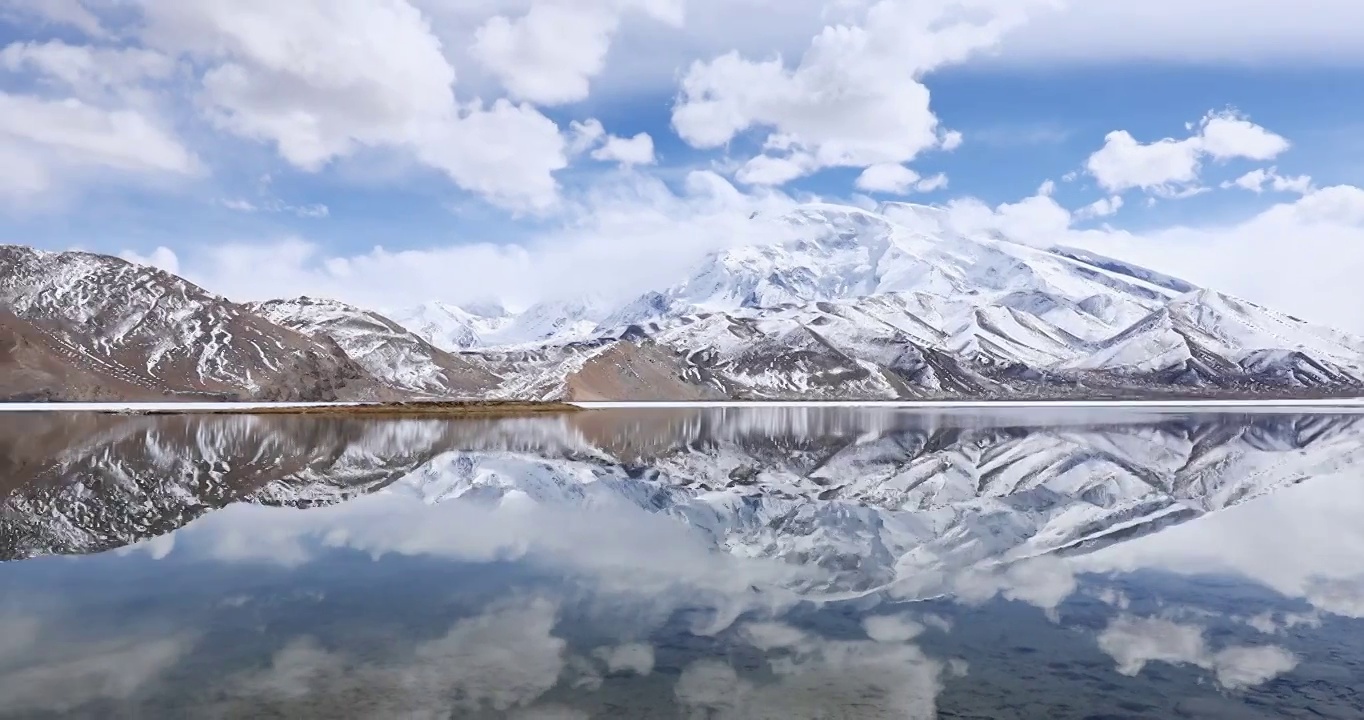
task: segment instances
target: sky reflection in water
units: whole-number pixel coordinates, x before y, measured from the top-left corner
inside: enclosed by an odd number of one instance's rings
[[[467,422],[222,417],[0,416],[0,702],[0,717],[315,717],[1124,718],[1361,716],[1364,595],[1364,418],[1327,415],[1188,416],[1102,412],[957,414],[785,409],[590,413],[560,418]]]

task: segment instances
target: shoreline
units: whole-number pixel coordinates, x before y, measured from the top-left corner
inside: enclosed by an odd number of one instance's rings
[[[666,409],[825,408],[907,410],[1078,409],[1110,409],[1364,411],[1364,398],[1266,399],[1163,399],[1135,400],[911,400],[879,401],[799,400],[748,401],[740,400],[696,401],[448,401],[385,403],[340,402],[332,403],[142,402],[76,402],[0,403],[0,413],[29,412],[83,412],[137,415],[185,415],[194,414],[437,417],[476,417],[561,414],[597,410]]]
[[[583,409],[563,402],[507,401],[433,401],[427,402],[374,403],[354,402],[316,403],[165,402],[95,403],[67,402],[29,403],[0,403],[0,413],[15,412],[84,412],[104,414],[139,415],[282,415],[424,417],[479,417],[554,414],[578,412]]]

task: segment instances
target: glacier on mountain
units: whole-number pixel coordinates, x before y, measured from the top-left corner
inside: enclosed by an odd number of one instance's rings
[[[1357,396],[1364,392],[1364,340],[1090,251],[1018,243],[994,231],[962,230],[943,209],[888,202],[876,211],[814,203],[780,216],[756,218],[771,235],[769,243],[730,245],[707,255],[676,283],[619,303],[595,296],[548,300],[514,311],[488,301],[462,307],[434,302],[389,317],[331,300],[304,298],[238,305],[172,275],[107,256],[0,248],[0,336],[12,348],[5,397],[77,400],[166,396],[247,399],[771,400],[792,399],[883,400]]]

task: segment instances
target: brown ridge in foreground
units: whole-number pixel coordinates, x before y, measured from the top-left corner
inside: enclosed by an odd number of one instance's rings
[[[231,415],[315,415],[338,416],[442,416],[453,417],[476,416],[506,416],[578,412],[583,409],[569,403],[521,401],[413,401],[409,402],[374,403],[322,406],[301,406],[284,404],[272,407],[224,408],[187,407],[183,409],[164,407],[149,410],[123,409],[109,411],[118,414],[159,415],[195,415],[208,414]]]

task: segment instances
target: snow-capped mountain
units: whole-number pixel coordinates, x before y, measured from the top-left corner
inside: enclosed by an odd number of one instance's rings
[[[893,585],[902,593],[933,594],[959,573],[1044,555],[1086,552],[1168,527],[1364,461],[1364,426],[1357,417],[1293,415],[1128,421],[1105,425],[1001,417],[972,419],[792,409],[760,411],[633,412],[482,422],[370,421],[306,418],[154,418],[54,416],[42,423],[84,423],[83,428],[0,427],[13,487],[0,505],[4,558],[99,551],[162,535],[215,508],[237,502],[311,508],[382,491],[430,504],[469,503],[494,507],[511,500],[567,507],[627,503],[694,531],[718,549],[743,557],[775,558],[810,570],[806,592],[860,592]]]
[[[11,341],[45,357],[46,373],[57,380],[46,388],[50,397],[76,399],[102,395],[98,388],[128,388],[128,395],[296,400],[370,396],[373,380],[339,351],[269,322],[174,275],[107,256],[79,252],[51,253],[13,246],[0,246],[0,307],[9,319]],[[64,376],[82,379],[67,385]]]
[[[464,309],[435,302],[398,315],[397,322],[361,309],[313,299],[238,306],[158,271],[81,253],[54,255],[12,248],[0,259],[15,271],[0,286],[0,307],[33,327],[10,333],[34,388],[13,380],[2,389],[9,397],[43,397],[60,357],[75,358],[84,371],[103,373],[72,385],[80,396],[207,393],[259,397],[358,395],[358,383],[419,397],[640,400],[837,398],[842,399],[1300,396],[1364,394],[1364,339],[1318,326],[1126,262],[1071,248],[1031,246],[991,232],[959,231],[939,209],[894,202],[875,212],[837,205],[809,204],[779,219],[787,228],[771,243],[731,247],[710,254],[673,284],[616,306],[597,299],[543,302],[518,313],[486,304]],[[39,330],[53,339],[49,349],[33,339]]]
[[[613,309],[603,301],[592,296],[572,300],[540,302],[519,312],[512,312],[496,304],[478,304],[462,307],[440,302],[429,303],[397,313],[396,321],[436,347],[451,352],[471,350],[499,350],[543,344],[561,344],[591,339],[597,326]]]
[[[1364,386],[1364,340],[1298,320],[1163,274],[1072,247],[1039,248],[1010,240],[996,233],[964,233],[952,228],[941,209],[890,202],[876,211],[814,203],[782,218],[791,231],[783,242],[730,248],[710,254],[677,285],[652,291],[613,310],[555,304],[535,308],[484,341],[483,354],[491,345],[544,346],[540,356],[562,358],[534,365],[531,382],[504,384],[492,394],[505,397],[512,387],[535,387],[534,396],[588,399],[792,398],[1045,397],[1239,394],[1358,393]]]
[[[1056,395],[1227,392],[1357,391],[1364,383],[1364,341],[1195,286],[1184,281],[1089,252],[1060,247],[1041,249],[992,234],[967,235],[949,228],[940,210],[896,203],[877,213],[842,206],[809,205],[785,218],[796,230],[796,239],[770,245],[733,248],[711,254],[683,283],[644,295],[611,315],[596,331],[608,337],[648,338],[679,359],[680,374],[716,386],[726,396],[896,398],[950,395]]]
[[[248,305],[249,309],[269,321],[316,339],[325,339],[335,343],[352,360],[389,387],[423,396],[440,397],[479,396],[499,381],[484,369],[466,360],[439,349],[398,324],[378,314],[335,301],[303,297]]]
[[[393,320],[433,346],[449,352],[455,352],[492,345],[494,337],[514,320],[514,316],[501,306],[494,304],[484,304],[462,307],[440,302],[430,302],[395,314]]]

